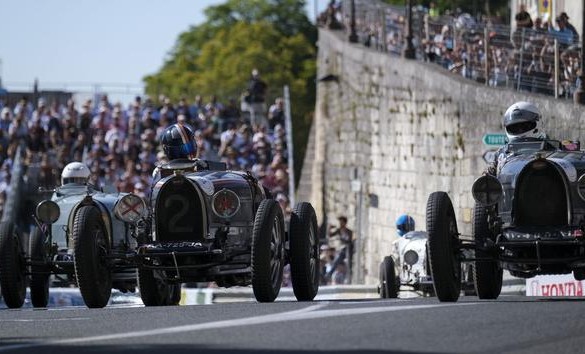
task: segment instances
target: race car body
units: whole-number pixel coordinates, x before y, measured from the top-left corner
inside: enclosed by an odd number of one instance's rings
[[[446,193],[438,191],[430,195],[427,207],[427,224],[432,273],[439,298],[443,301],[456,301],[458,296],[456,281],[459,275],[452,271],[461,260],[474,262],[476,290],[480,298],[494,299],[498,297],[502,287],[502,269],[508,269],[513,276],[528,278],[540,274],[563,274],[572,272],[577,280],[585,279],[585,241],[582,235],[585,221],[585,152],[567,150],[560,142],[552,140],[538,140],[511,143],[506,147],[506,157],[501,163],[497,176],[485,175],[477,179],[472,186],[472,193],[476,203],[474,210],[472,241],[467,241],[459,236],[452,204]],[[465,249],[474,251],[471,257],[462,254]]]
[[[8,307],[19,307],[23,304],[26,286],[26,277],[30,275],[31,300],[34,307],[45,307],[49,298],[49,286],[51,275],[55,274],[54,281],[62,285],[77,284],[87,307],[104,307],[108,302],[112,289],[118,289],[123,292],[134,291],[137,284],[137,275],[135,267],[129,258],[137,247],[137,226],[132,222],[122,221],[116,214],[116,208],[131,203],[134,212],[140,216],[147,210],[143,200],[135,195],[123,193],[105,193],[92,185],[70,183],[54,190],[51,198],[39,203],[36,209],[36,227],[31,231],[28,249],[23,249],[10,237],[3,237],[13,232],[8,225],[1,225],[2,244],[0,257],[6,261],[0,263],[0,273],[13,275],[0,277],[3,294]]]
[[[318,245],[315,212],[309,203],[300,203],[293,210],[289,226],[286,232],[283,211],[254,176],[246,172],[226,170],[224,164],[201,161],[181,160],[162,166],[161,178],[154,186],[151,202],[152,212],[152,233],[147,242],[140,245],[137,254],[139,266],[141,296],[146,305],[158,305],[166,287],[187,282],[216,282],[218,286],[253,285],[255,295],[258,301],[273,301],[279,293],[284,265],[290,263],[295,296],[301,300],[312,300],[318,291]]]
[[[419,293],[424,296],[434,296],[433,280],[431,276],[429,263],[427,255],[427,242],[428,236],[426,232],[422,231],[411,231],[398,239],[395,243],[395,251],[393,255],[385,257],[383,261],[380,265],[380,282],[378,288],[378,292],[382,298],[396,298],[400,289],[414,291]],[[462,287],[466,295],[473,293],[473,280],[471,274],[470,264],[463,264]]]

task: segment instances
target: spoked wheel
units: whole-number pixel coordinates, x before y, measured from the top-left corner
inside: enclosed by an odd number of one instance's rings
[[[380,284],[381,288],[381,294],[384,294],[383,298],[398,298],[399,283],[396,275],[395,266],[395,262],[391,256],[386,256],[381,265],[381,269],[380,269],[383,273],[383,282]]]
[[[141,298],[145,306],[173,306],[179,304],[181,293],[181,284],[170,284],[155,274],[156,270],[140,268],[138,272],[139,276],[139,285]]]
[[[315,212],[310,203],[303,202],[296,205],[291,215],[290,228],[290,255],[292,284],[294,293],[298,301],[309,301],[313,300],[318,291],[320,277],[319,270],[319,243],[317,233],[317,222]]]
[[[73,226],[72,235],[74,242],[74,258],[75,272],[79,288],[84,301],[89,308],[101,308],[106,306],[111,295],[112,283],[112,277],[111,270],[108,264],[106,256],[110,253],[110,245],[107,238],[104,224],[101,218],[100,211],[94,206],[82,206],[76,213]]]
[[[266,199],[261,202],[256,214],[253,230],[251,259],[252,267],[252,282],[254,294],[258,302],[273,302],[276,298],[280,290],[283,276],[284,260],[284,243],[285,239],[284,220],[282,210],[276,201],[270,199]]]
[[[454,302],[458,300],[461,289],[461,262],[459,258],[459,235],[454,210],[449,196],[444,192],[434,192],[429,196],[426,211],[426,220],[428,236],[428,246],[432,277],[434,284],[435,292],[439,300],[443,302]]]
[[[23,306],[26,293],[26,286],[27,281],[24,254],[18,233],[16,231],[14,224],[10,222],[4,222],[0,224],[0,283],[1,291],[4,301],[9,308],[19,308]]]
[[[503,278],[503,271],[496,261],[475,261],[474,264],[473,280],[475,284],[475,289],[480,299],[497,299],[501,291]],[[495,258],[494,252],[485,251],[485,243],[489,240],[494,240],[494,237],[489,228],[488,221],[488,214],[486,208],[479,205],[475,205],[473,223],[473,229],[472,233],[476,246],[475,254],[476,258]]]
[[[31,233],[29,243],[29,255],[32,263],[31,268],[30,294],[33,307],[47,307],[49,299],[50,271],[44,263],[46,262],[45,235],[40,228],[35,227]]]

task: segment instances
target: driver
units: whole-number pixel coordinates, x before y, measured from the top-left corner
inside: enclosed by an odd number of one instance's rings
[[[503,118],[503,124],[507,138],[508,143],[525,140],[545,140],[547,137],[542,127],[542,117],[538,108],[532,103],[523,101],[519,101],[511,105],[506,111]],[[493,161],[488,167],[486,172],[491,175],[496,176],[508,156],[508,144],[506,144],[498,150]]]
[[[91,173],[88,167],[84,163],[78,162],[71,162],[65,166],[62,172],[61,177],[61,185],[64,186],[70,184],[86,185],[88,184]]]
[[[196,160],[197,146],[195,140],[195,134],[193,130],[189,125],[181,123],[177,123],[170,126],[164,130],[160,137],[162,148],[165,155],[170,162],[174,160]],[[153,172],[153,183],[161,178],[161,168],[157,166]]]
[[[393,241],[392,245],[394,258],[396,262],[396,264],[400,269],[400,256],[399,256],[402,252],[402,250],[408,242],[403,242],[406,234],[415,230],[415,221],[411,216],[407,214],[403,214],[398,217],[395,224],[396,224],[397,234],[399,236],[397,240]]]

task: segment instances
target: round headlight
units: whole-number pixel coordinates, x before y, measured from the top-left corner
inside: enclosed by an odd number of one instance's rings
[[[404,255],[404,262],[407,264],[412,266],[413,265],[417,263],[419,258],[418,253],[413,250],[408,250]]]
[[[224,218],[229,218],[235,215],[238,211],[240,207],[240,200],[236,193],[231,190],[223,189],[214,194],[212,201],[212,209],[215,214],[219,217]]]
[[[142,198],[134,194],[127,194],[119,200],[116,204],[114,208],[114,213],[117,218],[125,222],[132,223],[139,221],[142,217],[146,215],[146,204]]]
[[[489,175],[485,175],[478,178],[473,184],[472,189],[472,193],[474,200],[478,203],[483,206],[489,206],[494,205],[498,203],[503,194],[503,190],[502,186],[500,182],[496,177]]]
[[[60,215],[60,211],[59,207],[55,202],[48,200],[39,203],[36,208],[36,215],[38,219],[44,223],[48,224],[52,224],[58,219]]]

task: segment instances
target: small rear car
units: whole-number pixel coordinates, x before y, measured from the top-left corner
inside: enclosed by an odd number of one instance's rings
[[[412,231],[399,238],[396,249],[397,253],[391,256],[386,256],[380,264],[378,292],[381,298],[397,298],[400,290],[408,290],[416,292],[423,296],[434,296],[435,292],[430,269],[427,247],[428,234],[423,231]],[[471,264],[467,263],[462,265],[462,289],[465,295],[473,295],[474,291]]]

